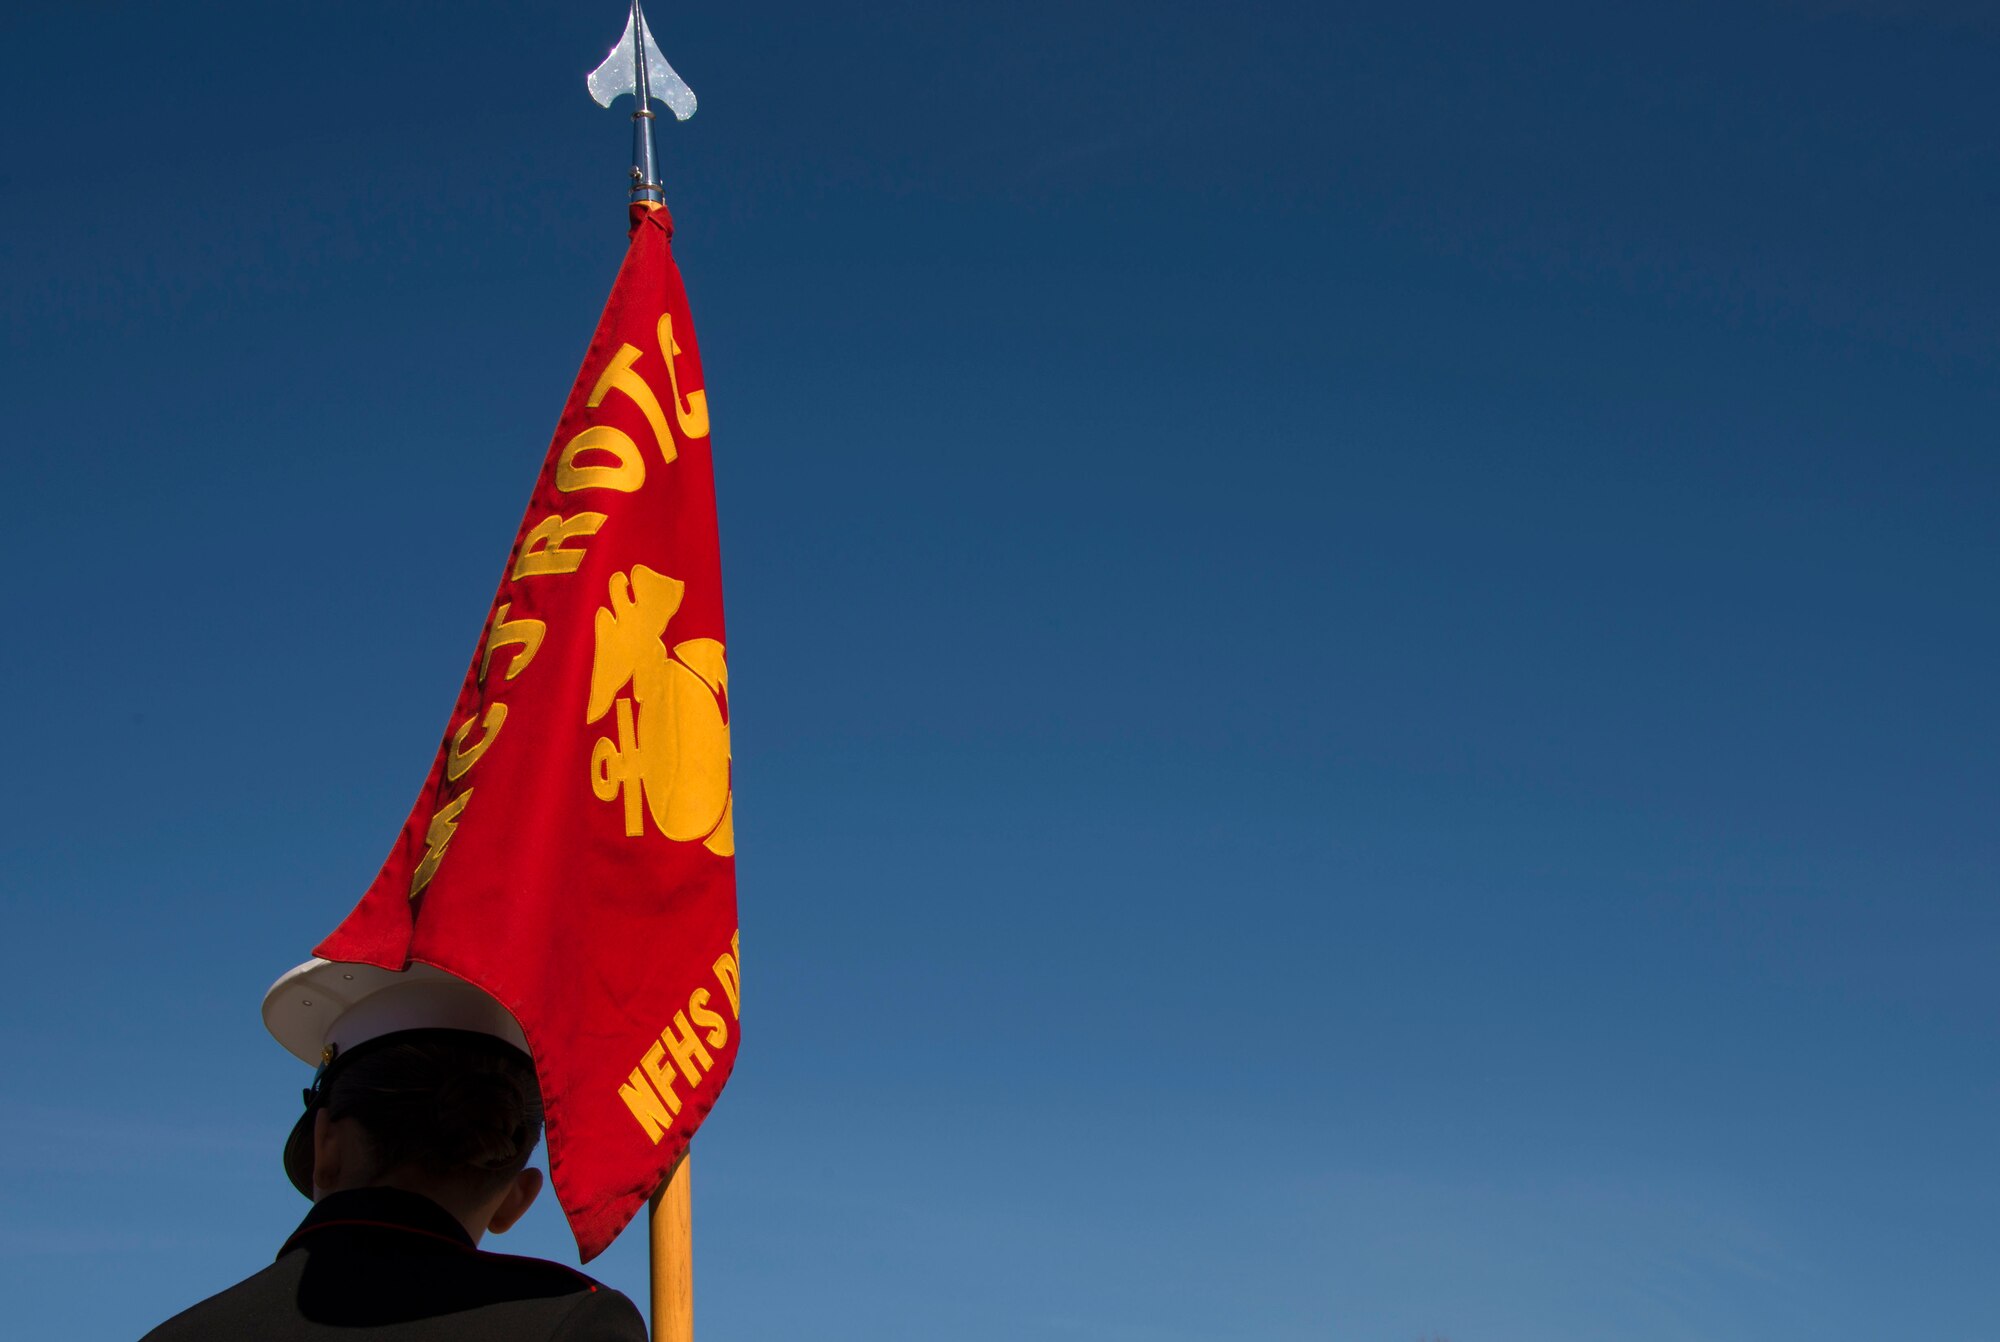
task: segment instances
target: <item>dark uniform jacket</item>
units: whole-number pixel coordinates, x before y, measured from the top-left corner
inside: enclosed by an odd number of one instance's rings
[[[627,1296],[552,1261],[479,1252],[457,1219],[429,1199],[400,1190],[377,1188],[333,1193],[321,1199],[281,1249],[275,1264],[158,1326],[143,1342],[189,1342],[227,1339],[254,1342],[502,1342],[531,1339],[559,1342],[646,1342],[642,1317]]]

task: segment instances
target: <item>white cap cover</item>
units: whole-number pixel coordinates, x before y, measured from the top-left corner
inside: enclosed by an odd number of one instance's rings
[[[287,972],[266,993],[263,1004],[263,1021],[277,1041],[301,1060],[318,1065],[328,1044],[344,1052],[368,1040],[402,1030],[432,1028],[460,1029],[495,1036],[528,1053],[526,1037],[512,1014],[482,989],[432,966],[415,964],[400,972],[364,964],[332,962],[315,957]]]

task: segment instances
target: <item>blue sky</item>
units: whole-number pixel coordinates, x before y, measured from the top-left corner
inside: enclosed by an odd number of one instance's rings
[[[729,602],[746,999],[742,1060],[695,1153],[699,1323],[704,1338],[1574,1340],[1979,1337],[1999,1328],[1996,847],[2000,23],[1973,4],[1749,0],[1664,6],[1023,3],[979,10],[897,1],[867,7],[652,8],[652,25],[703,104],[662,146],[711,397]],[[590,103],[581,80],[619,34],[619,5],[50,6],[0,17],[0,282],[12,519],[0,843],[0,1276],[21,1336],[127,1337],[264,1263],[303,1210],[276,1160],[304,1078],[258,1023],[260,993],[352,906],[398,830],[434,749],[557,413],[622,251],[627,121]],[[495,1246],[574,1258],[552,1204]],[[642,1297],[643,1237],[630,1234],[594,1270]]]

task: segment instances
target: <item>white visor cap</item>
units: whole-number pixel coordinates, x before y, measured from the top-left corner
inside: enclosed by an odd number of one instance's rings
[[[366,1041],[403,1030],[440,1028],[472,1031],[500,1038],[527,1054],[527,1039],[513,1015],[488,993],[461,979],[429,965],[415,964],[400,972],[365,964],[334,962],[313,958],[282,975],[265,994],[262,1012],[267,1029],[285,1049],[309,1064],[319,1065],[328,1044],[344,1052]]]

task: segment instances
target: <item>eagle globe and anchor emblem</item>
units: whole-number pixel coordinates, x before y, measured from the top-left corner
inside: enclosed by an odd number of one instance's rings
[[[585,724],[596,724],[612,713],[615,736],[600,736],[593,745],[589,770],[594,794],[601,802],[622,799],[625,834],[634,838],[644,833],[646,817],[670,840],[696,841],[721,857],[734,855],[725,647],[718,640],[697,637],[666,646],[665,631],[682,604],[686,584],[640,564],[610,577],[609,604],[595,612],[595,646]]]

